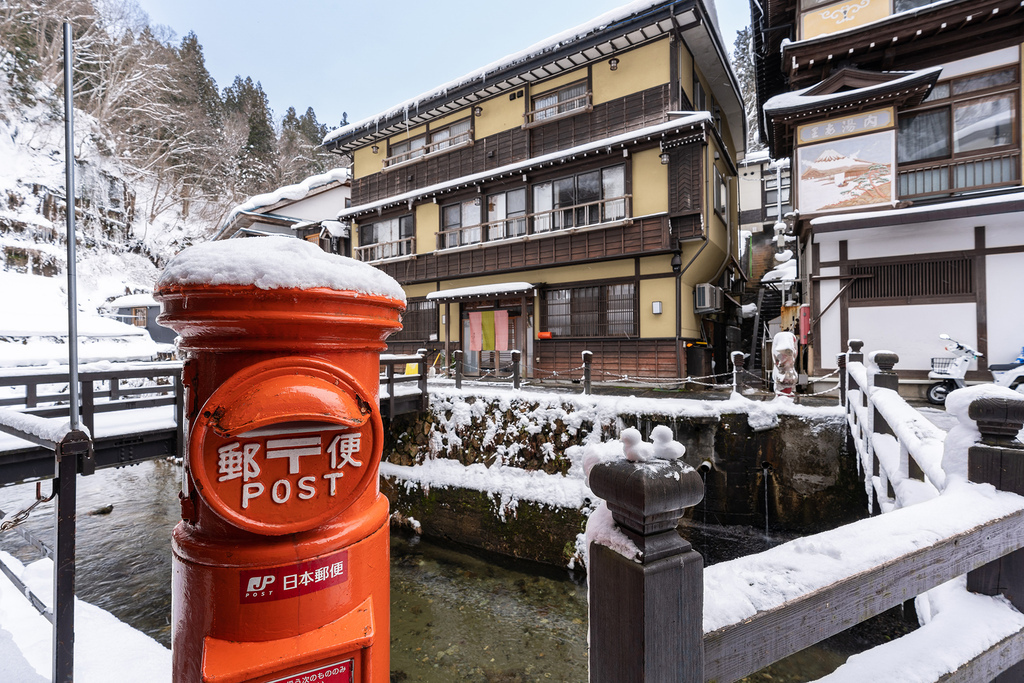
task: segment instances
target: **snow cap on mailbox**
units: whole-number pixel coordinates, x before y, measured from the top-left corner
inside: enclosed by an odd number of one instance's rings
[[[355,501],[374,481],[384,438],[378,403],[379,353],[384,350],[386,337],[401,328],[400,315],[405,306],[405,294],[393,278],[362,262],[324,252],[314,244],[293,238],[263,237],[204,243],[187,249],[171,261],[158,281],[155,296],[164,305],[159,321],[180,333],[179,347],[190,359],[183,376],[191,394],[191,428],[188,441],[189,468],[199,493],[217,515],[230,524],[254,533],[276,535],[306,531],[328,522]]]

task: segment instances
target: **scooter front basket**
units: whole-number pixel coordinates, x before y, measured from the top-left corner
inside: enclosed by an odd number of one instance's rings
[[[931,367],[933,371],[944,373],[948,372],[952,367],[955,359],[951,358],[931,358]]]

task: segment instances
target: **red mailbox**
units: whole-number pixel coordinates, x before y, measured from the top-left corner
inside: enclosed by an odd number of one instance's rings
[[[164,308],[159,321],[180,333],[179,347],[186,355],[184,378],[187,423],[187,444],[182,493],[182,520],[174,530],[172,655],[175,681],[239,683],[365,682],[389,680],[389,546],[388,503],[377,487],[383,432],[378,403],[379,356],[387,336],[400,328],[405,295],[393,279],[365,264],[322,252],[309,242],[284,238],[256,238],[203,244],[186,250],[168,265],[155,291]]]

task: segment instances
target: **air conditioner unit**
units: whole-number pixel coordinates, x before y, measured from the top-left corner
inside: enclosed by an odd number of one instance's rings
[[[723,304],[723,293],[721,288],[710,284],[697,284],[695,290],[695,311],[699,314],[721,311]]]

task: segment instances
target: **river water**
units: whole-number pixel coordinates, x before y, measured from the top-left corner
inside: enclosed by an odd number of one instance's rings
[[[410,682],[445,683],[456,680],[493,682],[587,681],[587,596],[585,584],[565,571],[526,566],[435,544],[396,532],[392,534],[392,630],[391,655],[392,683]],[[170,533],[179,518],[178,494],[180,467],[165,461],[153,461],[122,469],[101,470],[91,477],[79,477],[78,554],[78,597],[102,608],[170,647]],[[851,646],[845,641],[834,647],[811,648],[745,680],[753,681],[809,681],[826,674],[844,661]],[[754,530],[695,525],[687,535],[710,563],[766,548],[773,540]],[[32,500],[35,485],[0,488],[0,509],[9,513]],[[39,506],[25,526],[45,541],[52,542],[52,503]],[[27,562],[40,558],[38,552],[10,531],[0,538],[0,548]],[[707,542],[708,538],[729,538],[728,548]]]

